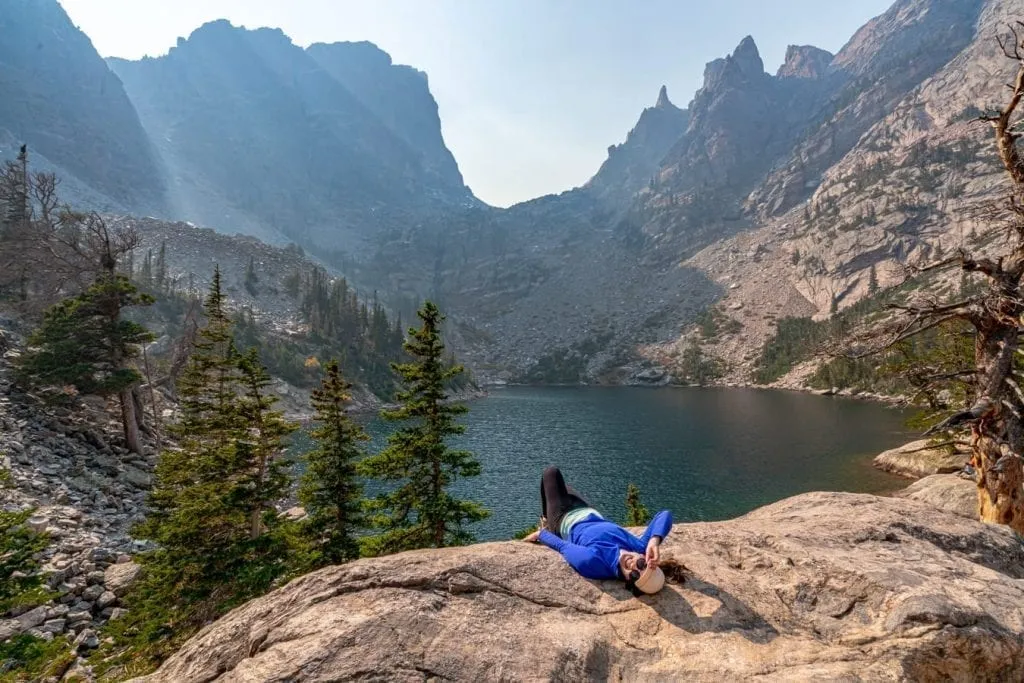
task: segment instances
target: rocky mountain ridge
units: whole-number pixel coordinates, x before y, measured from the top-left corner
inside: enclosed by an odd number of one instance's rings
[[[588,184],[500,211],[473,199],[441,137],[437,108],[422,73],[392,64],[387,54],[366,43],[297,47],[279,30],[246,31],[218,21],[201,28],[163,58],[138,62],[111,60],[169,172],[169,212],[227,231],[240,230],[272,242],[292,240],[305,245],[363,287],[395,300],[437,299],[457,324],[459,351],[487,377],[529,381],[626,381],[650,370],[685,382],[679,360],[694,342],[694,322],[709,306],[732,321],[729,332],[697,343],[726,370],[726,381],[750,382],[750,365],[781,316],[827,316],[865,296],[871,271],[882,287],[900,282],[902,264],[965,243],[970,209],[991,198],[996,187],[982,129],[968,122],[997,99],[1008,68],[992,38],[1005,23],[1024,14],[1021,0],[897,0],[886,13],[867,23],[836,56],[812,46],[792,46],[776,75],[767,74],[753,38],[744,38],[729,56],[708,63],[703,86],[684,109],[672,105],[664,88]]]

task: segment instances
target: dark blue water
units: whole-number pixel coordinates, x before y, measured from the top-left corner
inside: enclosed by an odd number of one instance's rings
[[[473,451],[482,463],[483,476],[458,482],[453,492],[481,502],[492,511],[492,517],[474,528],[479,540],[506,538],[535,523],[539,515],[539,478],[546,465],[558,464],[570,484],[607,517],[622,519],[627,483],[636,483],[649,510],[671,509],[676,521],[728,519],[791,495],[818,489],[876,493],[894,490],[902,481],[871,468],[870,459],[880,451],[905,443],[910,436],[903,426],[905,413],[868,402],[765,390],[608,387],[516,388],[494,390],[489,397],[469,403],[470,412],[462,418],[468,430],[452,444]],[[366,426],[374,438],[371,448],[379,449],[393,426],[375,417]]]

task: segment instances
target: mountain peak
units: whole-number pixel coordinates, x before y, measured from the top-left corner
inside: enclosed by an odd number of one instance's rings
[[[674,106],[668,97],[667,92],[667,87],[663,84],[660,89],[659,94],[657,101],[655,105],[656,108],[665,108],[669,107]]]
[[[805,78],[814,79],[822,77],[826,72],[834,57],[832,53],[814,46],[806,45],[802,46],[790,45],[787,49],[784,63],[776,75],[781,78]]]
[[[743,73],[749,77],[754,76],[758,76],[764,73],[764,67],[763,62],[756,44],[751,35],[744,37],[731,56],[731,58],[737,65]]]

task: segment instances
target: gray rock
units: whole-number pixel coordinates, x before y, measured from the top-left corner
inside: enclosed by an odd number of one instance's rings
[[[93,586],[91,585],[103,584],[105,581],[105,572],[100,570],[95,570],[89,571],[84,567],[82,568],[89,572],[86,577],[87,585]]]
[[[83,600],[91,603],[96,601],[105,591],[104,586],[100,584],[96,584],[89,586],[82,592],[81,597]]]
[[[129,466],[126,469],[122,478],[128,483],[137,488],[147,490],[151,488],[152,484],[152,475],[138,468]]]
[[[47,607],[39,606],[17,617],[23,631],[37,627],[41,625],[45,622],[47,614]]]
[[[78,633],[74,641],[74,645],[77,651],[78,650],[94,649],[99,646],[99,640],[95,631],[87,628]]]
[[[21,622],[16,619],[5,619],[0,621],[0,643],[1,643],[25,630],[22,626]]]
[[[105,570],[105,577],[104,582],[107,589],[119,597],[123,597],[136,579],[141,570],[141,566],[132,562],[113,564]]]
[[[67,605],[57,605],[49,608],[47,611],[47,620],[49,620],[66,617],[70,609]]]
[[[66,616],[67,622],[70,623],[86,622],[91,620],[92,616],[90,610],[72,610]]]
[[[118,598],[114,593],[108,590],[103,592],[96,601],[96,607],[102,610],[111,606],[117,602]]]
[[[65,630],[66,620],[59,618],[57,619],[51,619],[46,621],[39,629],[40,631],[47,632],[54,634],[60,634]]]

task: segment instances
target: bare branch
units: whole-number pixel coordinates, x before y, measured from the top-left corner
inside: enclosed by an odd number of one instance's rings
[[[989,413],[993,408],[992,402],[986,397],[982,397],[969,409],[950,416],[938,424],[928,429],[923,436],[930,436],[938,432],[955,428],[970,422],[974,422],[981,419]]]

